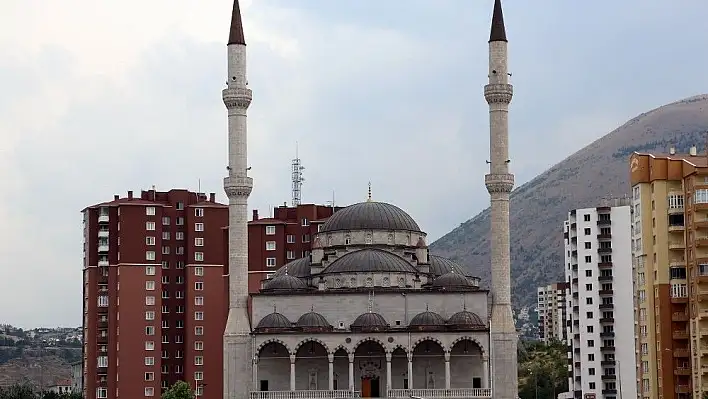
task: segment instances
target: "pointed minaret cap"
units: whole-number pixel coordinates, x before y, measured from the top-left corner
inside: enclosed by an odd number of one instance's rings
[[[227,45],[237,44],[240,45],[246,45],[243,31],[243,27],[239,4],[239,0],[234,0],[230,27],[229,38]]]
[[[501,0],[495,0],[492,19],[490,37],[489,42],[502,41],[507,42],[505,27],[502,8],[501,4]]]

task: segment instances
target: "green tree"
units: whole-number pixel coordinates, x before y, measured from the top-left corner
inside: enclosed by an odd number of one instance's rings
[[[195,396],[189,384],[183,381],[178,381],[164,393],[162,394],[161,399],[193,399]]]
[[[568,390],[567,357],[567,347],[562,342],[556,341],[546,345],[541,342],[520,342],[519,349],[519,398],[524,399],[535,399],[556,398],[557,394]]]
[[[36,393],[34,388],[31,384],[24,382],[26,383],[16,384],[6,388],[0,388],[0,399],[36,399]]]

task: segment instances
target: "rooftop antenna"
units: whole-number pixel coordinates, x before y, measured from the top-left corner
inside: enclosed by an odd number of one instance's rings
[[[292,168],[291,172],[292,180],[292,206],[296,207],[301,204],[301,197],[302,183],[304,182],[303,171],[305,169],[302,165],[299,157],[298,144],[296,141],[296,155],[292,162]]]
[[[201,193],[201,180],[199,177],[198,182],[198,192],[197,190],[198,197]]]
[[[335,192],[333,189],[332,193],[332,197],[331,201],[327,201],[327,202],[333,209],[335,206]]]

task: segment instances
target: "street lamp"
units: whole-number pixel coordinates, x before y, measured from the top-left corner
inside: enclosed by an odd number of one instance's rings
[[[530,367],[529,369],[529,373],[534,376],[535,392],[535,399],[538,399],[538,374],[533,372],[533,371]]]

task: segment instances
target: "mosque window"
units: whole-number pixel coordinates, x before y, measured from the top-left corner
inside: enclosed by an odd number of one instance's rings
[[[345,245],[350,245],[351,243],[351,238],[348,234],[346,237],[345,235]]]

